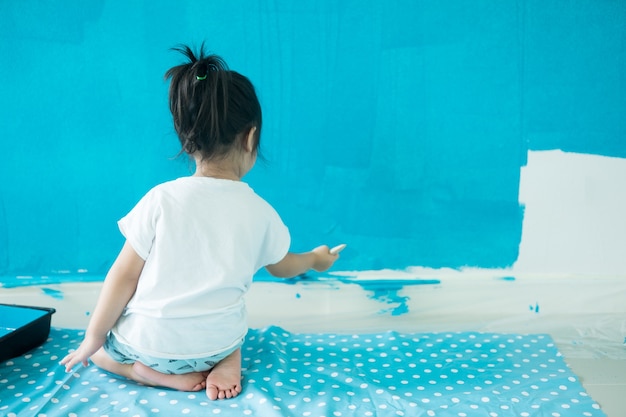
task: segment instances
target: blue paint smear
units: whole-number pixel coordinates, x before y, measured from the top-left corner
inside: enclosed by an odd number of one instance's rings
[[[400,295],[399,292],[404,288],[404,284],[397,281],[391,280],[384,282],[386,280],[367,281],[355,281],[352,282],[362,287],[365,291],[370,292],[369,298],[373,299],[382,303],[391,304],[397,304],[397,306],[387,309],[382,310],[381,313],[389,313],[393,316],[401,315],[407,313],[409,310],[408,305],[409,297]],[[421,282],[419,285],[423,285]]]
[[[39,285],[47,285],[77,282],[99,282],[104,280],[104,275],[80,274],[73,274],[62,274],[39,276],[0,276],[0,288],[12,288]]]
[[[291,278],[280,278],[274,277],[265,272],[262,271],[253,277],[253,282],[265,282],[278,283],[288,285],[305,284],[309,283],[320,282],[331,283],[341,281],[340,279],[330,277],[326,275],[319,275],[312,273],[307,273]]]
[[[409,312],[408,302],[410,298],[399,293],[407,286],[436,285],[442,284],[440,280],[434,279],[358,279],[354,277],[342,278],[330,277],[326,275],[311,274],[304,274],[294,278],[286,279],[277,278],[262,274],[255,277],[254,282],[265,282],[282,283],[287,285],[320,283],[331,284],[351,284],[358,285],[364,290],[369,293],[368,297],[385,304],[398,304],[395,306],[381,311],[381,313],[389,313],[393,316],[401,315]],[[298,292],[296,298],[302,297]]]
[[[398,316],[409,312],[408,302],[411,298],[398,294],[403,290],[405,286],[426,285],[436,285],[440,284],[440,280],[414,279],[408,280],[380,279],[378,280],[348,280],[342,282],[356,284],[360,286],[366,291],[371,292],[370,298],[383,303],[392,304],[397,304],[397,306],[383,311],[383,313],[390,312],[392,316]]]
[[[43,287],[45,288],[42,288],[43,293],[51,297],[56,299],[61,300],[64,298],[64,294],[62,291],[50,288]]]
[[[534,306],[532,305],[529,306],[529,310],[532,311],[536,312],[534,313],[539,313],[540,308],[538,303],[537,302]]]
[[[504,276],[506,277],[501,277],[497,278],[498,280],[507,281],[516,281],[516,278],[512,276]]]

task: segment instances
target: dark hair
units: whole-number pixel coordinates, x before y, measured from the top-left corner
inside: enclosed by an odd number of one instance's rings
[[[190,154],[200,152],[203,159],[222,157],[229,153],[235,145],[243,146],[243,141],[252,128],[256,127],[254,151],[258,153],[260,145],[260,137],[262,121],[262,112],[254,87],[248,78],[230,69],[222,58],[213,54],[205,55],[203,42],[197,55],[187,45],[181,45],[171,49],[181,53],[188,58],[189,62],[170,68],[165,74],[165,79],[171,79],[169,90],[169,104],[177,134],[182,147],[181,151]]]

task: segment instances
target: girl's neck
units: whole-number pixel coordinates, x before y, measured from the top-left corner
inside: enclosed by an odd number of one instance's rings
[[[236,181],[240,181],[242,179],[233,172],[215,169],[209,169],[197,167],[196,172],[192,175],[195,177],[208,177],[218,179],[223,179]]]
[[[238,165],[233,162],[231,158],[226,158],[222,159],[209,161],[203,161],[199,159],[196,159],[196,169],[193,177],[207,177],[219,179],[224,179],[236,181],[240,181],[242,177],[240,174]]]

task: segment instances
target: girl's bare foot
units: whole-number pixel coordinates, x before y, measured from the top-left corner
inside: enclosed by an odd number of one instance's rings
[[[241,350],[238,349],[214,366],[206,378],[206,394],[208,398],[212,400],[221,399],[229,399],[237,396],[242,391],[241,380]]]
[[[206,378],[209,372],[192,372],[184,374],[165,374],[157,371],[139,362],[135,362],[132,366],[132,371],[144,380],[149,381],[150,385],[161,386],[175,389],[181,391],[200,391],[206,388]]]

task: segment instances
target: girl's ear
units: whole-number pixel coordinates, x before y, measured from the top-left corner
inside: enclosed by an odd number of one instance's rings
[[[245,151],[249,152],[253,152],[255,148],[255,142],[256,142],[255,138],[256,126],[253,126],[249,131],[245,139],[244,143],[244,147]]]

